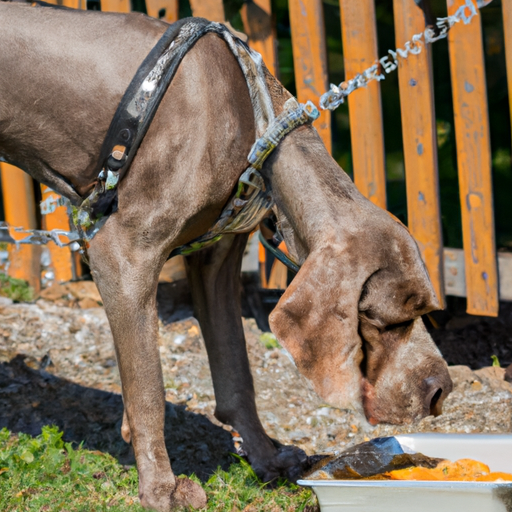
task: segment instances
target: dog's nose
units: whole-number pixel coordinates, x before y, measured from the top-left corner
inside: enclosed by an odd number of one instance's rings
[[[427,392],[425,396],[424,402],[425,410],[428,410],[430,415],[437,416],[442,415],[442,405],[447,394],[448,393],[443,393],[443,388],[439,386],[439,384],[436,378],[431,377],[424,380],[427,388]]]

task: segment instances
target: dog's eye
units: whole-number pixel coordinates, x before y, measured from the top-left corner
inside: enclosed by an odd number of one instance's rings
[[[387,325],[384,329],[384,331],[399,330],[404,330],[408,328],[413,324],[414,320],[415,319],[411,319],[406,321],[394,324]]]

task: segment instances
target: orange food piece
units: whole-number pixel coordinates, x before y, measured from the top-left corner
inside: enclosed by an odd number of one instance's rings
[[[483,481],[492,482],[498,480],[508,481],[512,481],[512,474],[500,472],[492,472],[485,475],[483,475],[477,478],[476,481]]]
[[[411,467],[405,469],[392,471],[384,474],[388,477],[393,480],[423,480],[427,481],[436,480],[442,480],[442,473],[437,468],[431,469],[420,467]]]
[[[420,467],[413,467],[389,472],[384,475],[393,480],[413,480],[436,481],[495,481],[499,479],[506,481],[512,481],[512,474],[496,472],[492,473],[487,465],[481,462],[468,459],[461,459],[455,462],[445,461],[440,462],[436,468],[431,469]]]

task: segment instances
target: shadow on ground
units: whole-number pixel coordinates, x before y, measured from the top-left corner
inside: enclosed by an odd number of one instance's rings
[[[242,273],[241,300],[242,316],[246,318],[254,318],[260,330],[270,332],[268,317],[285,290],[271,289],[264,289],[260,287],[258,275],[253,273]],[[159,283],[157,293],[158,312],[161,320],[166,324],[184,320],[194,315],[193,302],[189,285],[187,279],[181,279],[171,283]]]
[[[25,365],[23,356],[18,355],[8,363],[0,363],[0,428],[7,427],[10,431],[38,435],[44,425],[57,425],[64,433],[65,442],[83,442],[86,448],[110,453],[123,464],[134,464],[134,459],[131,447],[122,440],[120,433],[123,411],[122,399],[120,395],[82,386],[39,370],[35,370]],[[166,403],[165,434],[167,448],[174,472],[178,474],[195,474],[204,481],[220,466],[226,470],[233,460],[229,453],[235,452],[231,434],[210,422],[206,417],[187,411],[184,407]]]
[[[466,365],[474,369],[478,369],[489,366],[493,363],[491,355],[497,356],[502,367],[506,367],[512,364],[512,302],[500,302],[499,316],[495,318],[470,315],[466,314],[466,300],[448,296],[448,306],[447,310],[436,312],[430,315],[437,323],[437,327],[431,326],[428,317],[427,324],[434,340],[449,365]]]

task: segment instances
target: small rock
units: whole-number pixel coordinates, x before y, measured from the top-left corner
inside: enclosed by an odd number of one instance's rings
[[[475,374],[468,366],[460,365],[452,366],[448,368],[450,376],[453,382],[454,386],[458,386],[465,383],[470,384],[474,382],[479,380]]]
[[[504,378],[506,382],[512,383],[512,364],[506,368]]]
[[[13,304],[13,300],[7,297],[4,297],[0,296],[0,308],[6,307],[11,305]]]
[[[65,285],[62,285],[58,283],[55,283],[41,291],[40,296],[45,299],[53,301],[60,299],[67,296],[69,292]]]
[[[491,366],[489,367],[485,367],[474,372],[478,377],[483,378],[488,380],[491,379],[504,380],[505,374],[505,369],[495,366]]]
[[[92,281],[80,281],[78,282],[71,282],[66,284],[67,288],[72,295],[79,300],[90,299],[101,303],[102,299],[94,282]]]
[[[101,302],[100,302],[89,297],[87,297],[80,300],[79,300],[78,304],[81,309],[85,309],[96,308],[101,307]]]
[[[512,394],[512,384],[505,380],[506,370],[502,368],[498,367],[487,367],[474,371],[475,375],[476,375],[489,385],[492,391],[505,391]]]

